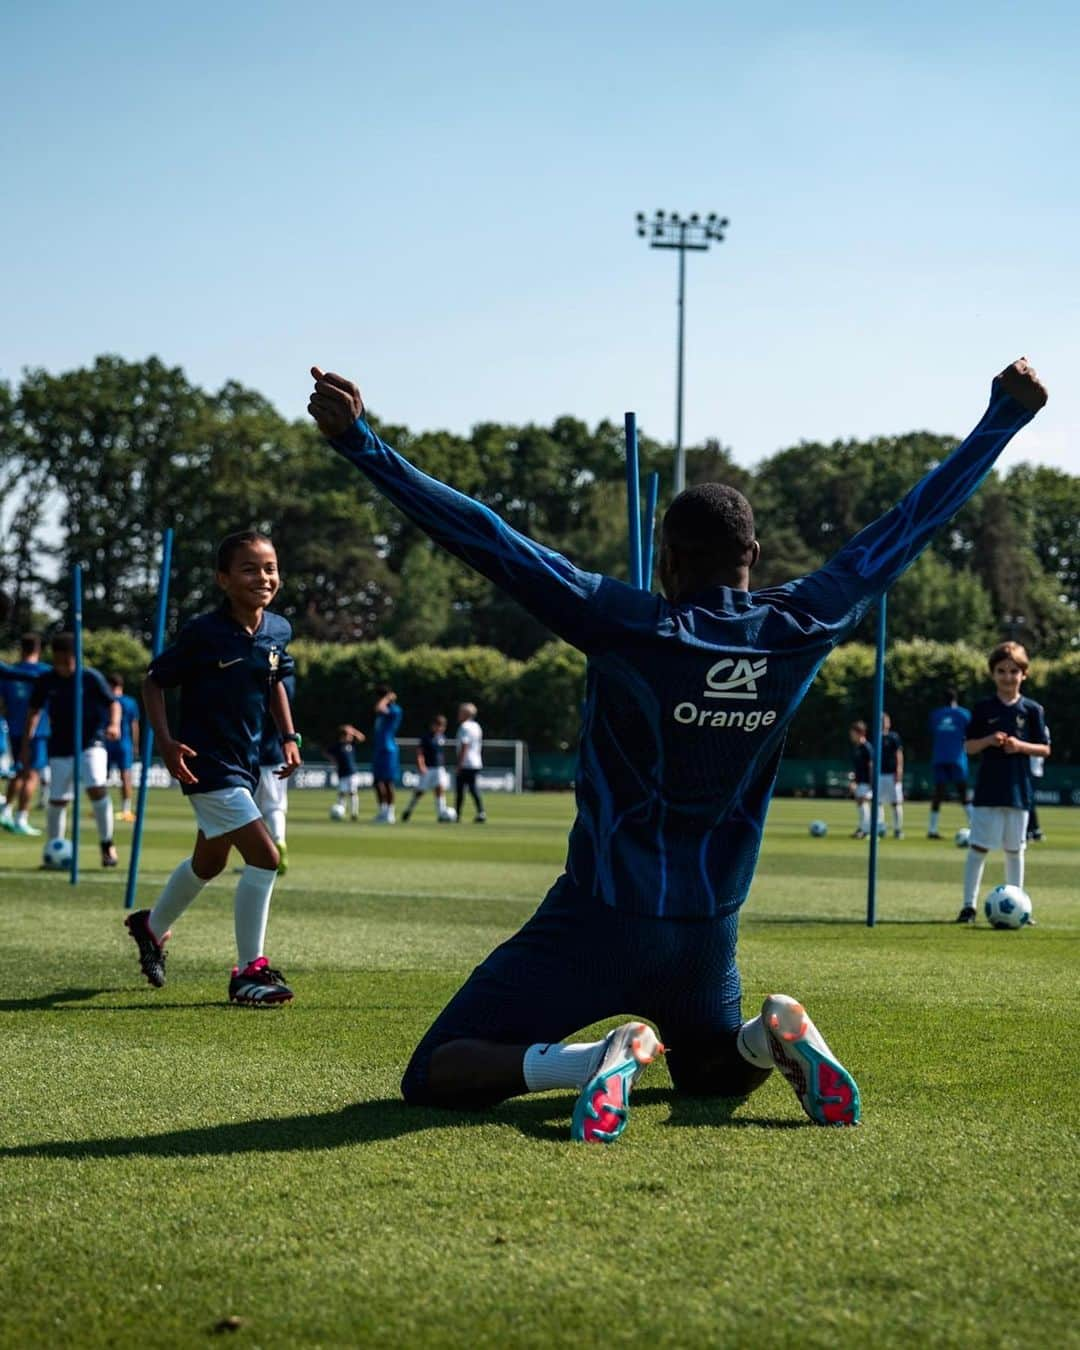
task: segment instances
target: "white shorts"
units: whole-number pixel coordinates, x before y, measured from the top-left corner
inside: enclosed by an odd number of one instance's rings
[[[80,768],[80,786],[84,788],[105,787],[108,775],[107,749],[103,746],[92,746],[82,752]],[[49,798],[56,801],[71,801],[74,794],[74,756],[50,758],[50,781]]]
[[[354,793],[359,790],[360,782],[360,774],[358,772],[344,776],[338,775],[338,790],[342,793]]]
[[[879,803],[889,805],[902,805],[904,800],[902,782],[898,780],[892,775],[881,774],[879,778]]]
[[[255,803],[263,814],[273,811],[288,812],[288,780],[278,777],[276,767],[264,766],[260,768],[260,778],[254,796]]]
[[[1021,808],[981,806],[973,806],[972,811],[969,845],[988,850],[1003,848],[1011,853],[1025,851],[1028,816],[1028,812]]]
[[[861,802],[870,800],[872,796],[872,791],[870,783],[862,783],[856,782],[854,785],[854,797],[856,801]]]
[[[423,791],[437,789],[448,790],[450,781],[448,772],[445,767],[436,767],[427,769],[421,774],[418,785],[418,790]]]
[[[208,840],[236,831],[257,820],[261,820],[262,814],[251,793],[246,787],[230,787],[222,789],[193,794],[188,797],[194,811],[199,828]]]

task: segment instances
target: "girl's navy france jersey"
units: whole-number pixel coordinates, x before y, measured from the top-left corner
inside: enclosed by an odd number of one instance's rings
[[[148,673],[161,688],[180,688],[180,720],[176,738],[197,751],[191,766],[198,782],[180,785],[185,796],[239,785],[254,792],[259,776],[260,747],[267,715],[271,684],[294,673],[293,660],[285,651],[292,634],[290,623],[280,616],[264,610],[259,628],[252,635],[223,607],[185,623],[174,643],[151,662]]]
[[[757,860],[766,813],[790,720],[828,651],[848,636],[880,594],[917,558],[932,536],[971,496],[1011,437],[1034,416],[994,384],[989,410],[969,437],[891,510],[856,536],[819,571],[777,587],[750,593],[717,586],[675,603],[572,565],[567,559],[513,530],[486,507],[423,474],[380,440],[363,418],[332,444],[440,545],[481,572],[588,657],[587,686],[576,782],[577,815],[570,837],[566,873],[579,891],[629,911],[672,918],[723,915],[738,909],[747,896]]]

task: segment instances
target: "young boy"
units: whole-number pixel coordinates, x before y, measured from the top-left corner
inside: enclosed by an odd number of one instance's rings
[[[193,807],[198,830],[192,855],[177,866],[151,910],[137,910],[124,921],[138,948],[142,972],[153,987],[165,985],[165,944],[174,925],[209,881],[225,869],[231,847],[236,847],[246,864],[236,886],[234,914],[238,959],[228,986],[229,1001],[260,1007],[276,1006],[294,997],[281,972],[271,967],[263,951],[270,906],[280,856],[253,797],[259,778],[259,750],[268,709],[281,732],[284,762],[276,773],[286,780],[300,764],[299,743],[282,680],[294,670],[286,649],[292,630],[287,620],[266,610],[281,585],[272,541],[255,530],[228,535],[217,550],[216,581],[223,594],[222,606],[183,625],[175,643],[152,660],[144,684],[144,704],[162,759]],[[181,689],[179,738],[173,739],[166,714],[164,689]]]
[[[849,541],[820,570],[782,585],[751,592],[750,574],[760,555],[750,504],[729,486],[703,483],[678,495],[665,513],[660,554],[661,596],[576,568],[568,559],[515,531],[485,506],[420,472],[381,440],[368,424],[357,385],[316,367],[309,411],[334,448],[437,542],[493,581],[553,631],[588,654],[587,680],[572,828],[564,872],[525,927],[485,958],[423,1036],[405,1073],[401,1089],[409,1104],[481,1110],[514,1095],[560,1087],[577,1091],[570,1136],[583,1141],[611,1141],[628,1123],[630,1090],[645,1067],[664,1049],[643,1021],[627,1022],[592,1044],[566,1042],[574,1031],[629,1008],[657,1022],[672,1045],[669,1064],[676,1092],[743,1098],[779,1067],[811,1121],[851,1125],[859,1119],[858,1089],[798,1001],[778,993],[765,999],[760,1015],[743,1023],[736,951],[739,917],[754,875],[769,801],[791,719],[822,663],[972,494],[1009,441],[1046,401],[1046,392],[1024,359],[994,379],[989,406],[972,433],[895,506]]]
[[[374,824],[396,824],[395,807],[395,787],[400,774],[400,756],[396,737],[403,715],[396,693],[386,685],[377,688],[377,698],[374,707],[374,739],[373,778],[378,807]]]
[[[879,806],[879,833],[884,832],[884,806],[890,804],[892,809],[894,838],[903,839],[903,777],[904,759],[902,741],[898,733],[892,730],[891,716],[883,711],[880,768],[878,792]]]
[[[22,747],[26,723],[29,713],[32,688],[38,677],[48,674],[52,666],[40,660],[41,638],[37,633],[25,633],[20,640],[20,661],[2,669],[5,677],[0,682],[0,694],[7,717],[16,772],[8,784],[5,803],[0,811],[0,828],[19,835],[38,837],[42,832],[30,824],[29,813],[40,775],[46,769],[48,761],[49,716],[47,710],[42,710],[34,735],[29,744],[28,758],[23,758]]]
[[[366,741],[366,735],[349,724],[341,724],[338,729],[338,740],[329,750],[336,769],[338,778],[337,804],[344,808],[347,803],[350,817],[356,823],[359,819],[359,776],[353,747]]]
[[[968,728],[966,753],[981,756],[975,788],[969,851],[966,858],[962,907],[955,922],[969,925],[976,921],[978,894],[989,849],[1003,848],[1005,857],[1005,884],[1023,887],[1028,812],[1033,800],[1030,764],[1034,758],[1045,759],[1051,753],[1042,706],[1020,694],[1030,661],[1023,645],[1008,640],[995,647],[987,660],[995,691],[994,695],[976,704]]]
[[[440,714],[432,719],[429,730],[420,740],[416,755],[419,782],[403,815],[403,822],[407,822],[425,791],[433,790],[435,795],[436,817],[439,822],[449,822],[456,819],[446,805],[446,792],[449,786],[449,775],[445,767],[445,755],[447,718]]]
[[[852,792],[857,808],[857,826],[851,837],[860,840],[865,839],[869,836],[872,795],[871,781],[873,758],[872,746],[867,737],[867,723],[861,719],[850,724],[849,736],[852,746],[852,770],[849,776]]]
[[[928,826],[928,839],[939,839],[940,806],[948,793],[950,784],[955,786],[970,827],[971,821],[970,796],[967,785],[968,763],[964,745],[972,713],[959,705],[957,688],[950,686],[945,691],[945,704],[931,712],[929,722],[932,738],[932,768],[934,783]]]
[[[472,798],[475,810],[474,823],[485,823],[487,819],[482,798],[477,787],[478,775],[483,766],[482,753],[483,730],[477,720],[477,706],[472,703],[464,703],[458,708],[456,807],[457,820],[461,820],[466,789]]]
[[[114,811],[106,787],[108,768],[106,743],[120,737],[121,709],[103,675],[91,666],[82,668],[83,709],[81,745],[75,746],[75,639],[72,633],[58,633],[52,640],[52,671],[36,680],[31,694],[21,756],[23,763],[31,763],[32,745],[45,707],[50,715],[49,760],[50,782],[47,816],[46,843],[65,837],[66,809],[73,796],[75,753],[80,753],[80,776],[92,805],[101,851],[101,865],[107,869],[117,866],[117,855],[113,840]]]
[[[121,729],[119,739],[107,742],[108,770],[116,769],[120,774],[122,793],[122,807],[119,819],[126,823],[132,823],[135,819],[132,807],[132,770],[135,758],[139,752],[139,740],[140,732],[138,704],[134,698],[124,693],[124,679],[119,673],[109,676],[109,684],[115,699],[121,706]]]

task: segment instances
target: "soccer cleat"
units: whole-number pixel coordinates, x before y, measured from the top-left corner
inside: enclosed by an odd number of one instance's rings
[[[0,827],[8,832],[15,833],[15,821],[13,816],[4,815],[0,817]]]
[[[850,837],[857,840],[862,840],[868,838],[868,833],[860,828],[859,828],[854,831]]]
[[[165,972],[166,954],[164,950],[164,944],[171,935],[168,931],[159,942],[151,930],[149,924],[150,911],[145,909],[133,912],[124,921],[130,935],[138,946],[141,970],[150,984],[157,988],[164,986],[166,979]]]
[[[279,862],[276,870],[278,876],[284,876],[288,870],[288,854],[287,845],[284,840],[274,841],[279,855]]]
[[[8,827],[11,832],[17,835],[29,837],[39,837],[43,834],[41,830],[27,823],[16,821]]]
[[[486,814],[487,813],[481,812],[475,816],[474,823],[486,823],[487,819]]]
[[[942,834],[935,832],[928,832],[927,839],[934,840],[938,840],[942,839]]]
[[[619,1137],[628,1122],[631,1088],[646,1066],[665,1053],[665,1047],[658,1040],[653,1029],[643,1022],[629,1022],[609,1032],[597,1070],[582,1090],[574,1107],[571,1126],[571,1138],[576,1141],[610,1143]]]
[[[243,971],[234,966],[229,986],[229,1001],[250,1006],[277,1006],[293,999],[293,992],[287,984],[281,972],[270,967],[266,957],[260,957],[246,966]]]
[[[807,1116],[817,1124],[845,1126],[858,1124],[860,1115],[860,1099],[856,1082],[835,1057],[800,1003],[786,995],[770,995],[763,1003],[761,1017],[773,1062],[792,1087]]]
[[[958,924],[973,924],[976,922],[977,912],[974,907],[965,905],[960,911],[955,921]]]
[[[129,810],[125,810],[120,813],[120,821],[127,824],[133,824],[135,820],[135,813]]]
[[[114,868],[118,866],[118,857],[116,848],[112,841],[102,841],[100,845],[101,853],[101,866],[104,868]]]

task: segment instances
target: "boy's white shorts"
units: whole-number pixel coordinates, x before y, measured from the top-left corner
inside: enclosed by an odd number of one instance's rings
[[[262,814],[251,792],[245,787],[234,786],[227,788],[192,794],[188,798],[194,811],[199,828],[208,840],[236,831],[261,818]]]
[[[449,790],[449,774],[445,767],[427,768],[420,777],[419,784],[419,790],[423,791],[436,789]]]
[[[276,767],[264,766],[260,768],[260,777],[254,796],[255,803],[264,814],[271,811],[288,812],[288,779],[278,778]]]
[[[355,773],[338,777],[338,791],[342,793],[356,793],[359,789],[360,778],[359,771]]]
[[[82,752],[80,770],[80,786],[84,788],[105,787],[108,775],[108,762],[107,751],[104,746],[91,746]],[[55,801],[71,801],[74,794],[74,756],[49,758],[50,774],[49,798]]]
[[[854,785],[854,797],[856,801],[861,802],[870,800],[872,796],[872,791],[870,783],[864,783],[856,782]]]
[[[892,775],[881,774],[879,778],[879,803],[887,805],[902,805],[904,800],[902,782],[898,780]]]
[[[1010,852],[1024,851],[1026,847],[1028,812],[1022,808],[981,806],[973,806],[972,811],[969,843],[982,849],[991,850],[1002,848]]]

